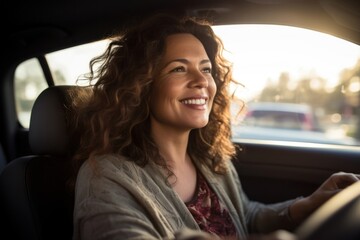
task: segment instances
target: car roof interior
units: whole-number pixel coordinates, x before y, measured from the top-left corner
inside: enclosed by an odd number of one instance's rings
[[[175,0],[171,1],[157,0],[148,1],[136,0],[129,1],[107,0],[99,2],[79,0],[75,1],[47,2],[38,1],[39,4],[18,0],[1,7],[5,13],[2,17],[3,32],[2,37],[6,44],[1,44],[9,53],[9,57],[20,58],[36,56],[47,52],[107,37],[116,30],[154,12],[165,11],[177,14],[186,14],[196,16],[205,16],[213,20],[214,24],[250,23],[283,24],[297,26],[317,30],[339,36],[356,43],[360,44],[360,21],[358,21],[360,15],[358,2],[349,0],[224,0],[220,1],[216,0]],[[15,56],[18,51],[22,56]]]

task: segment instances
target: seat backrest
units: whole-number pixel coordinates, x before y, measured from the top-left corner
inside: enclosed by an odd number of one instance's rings
[[[70,94],[78,86],[55,86],[44,90],[35,101],[31,116],[29,134],[29,142],[34,155],[21,157],[13,160],[2,170],[0,177],[0,193],[1,209],[0,214],[8,225],[6,231],[10,239],[60,239],[64,240],[72,238],[73,193],[69,189],[67,184],[69,175],[71,171],[71,153],[76,143],[71,142],[75,139],[70,134],[67,119],[71,113]]]

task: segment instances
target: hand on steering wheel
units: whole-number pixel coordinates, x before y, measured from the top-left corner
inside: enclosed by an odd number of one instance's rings
[[[295,202],[289,209],[290,215],[294,222],[299,223],[303,222],[307,218],[318,208],[328,200],[335,195],[354,183],[360,181],[360,175],[350,173],[338,172],[340,173],[335,173],[330,176],[316,191],[309,196],[301,199]]]
[[[326,202],[312,214],[295,232],[296,236],[301,240],[339,240],[356,240],[360,239],[360,182],[358,179],[359,175],[340,173],[332,175],[311,197],[315,197],[316,203],[320,203],[325,200]],[[326,200],[326,196],[332,197],[327,202]]]

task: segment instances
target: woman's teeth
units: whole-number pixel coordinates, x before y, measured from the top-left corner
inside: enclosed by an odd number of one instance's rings
[[[206,100],[204,99],[188,99],[180,101],[184,104],[198,105],[202,105],[206,103]]]

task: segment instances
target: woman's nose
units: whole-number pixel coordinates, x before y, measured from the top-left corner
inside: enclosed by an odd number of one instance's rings
[[[208,81],[207,79],[202,72],[197,70],[193,72],[191,78],[192,78],[190,83],[191,87],[200,88],[207,88],[208,86]]]

